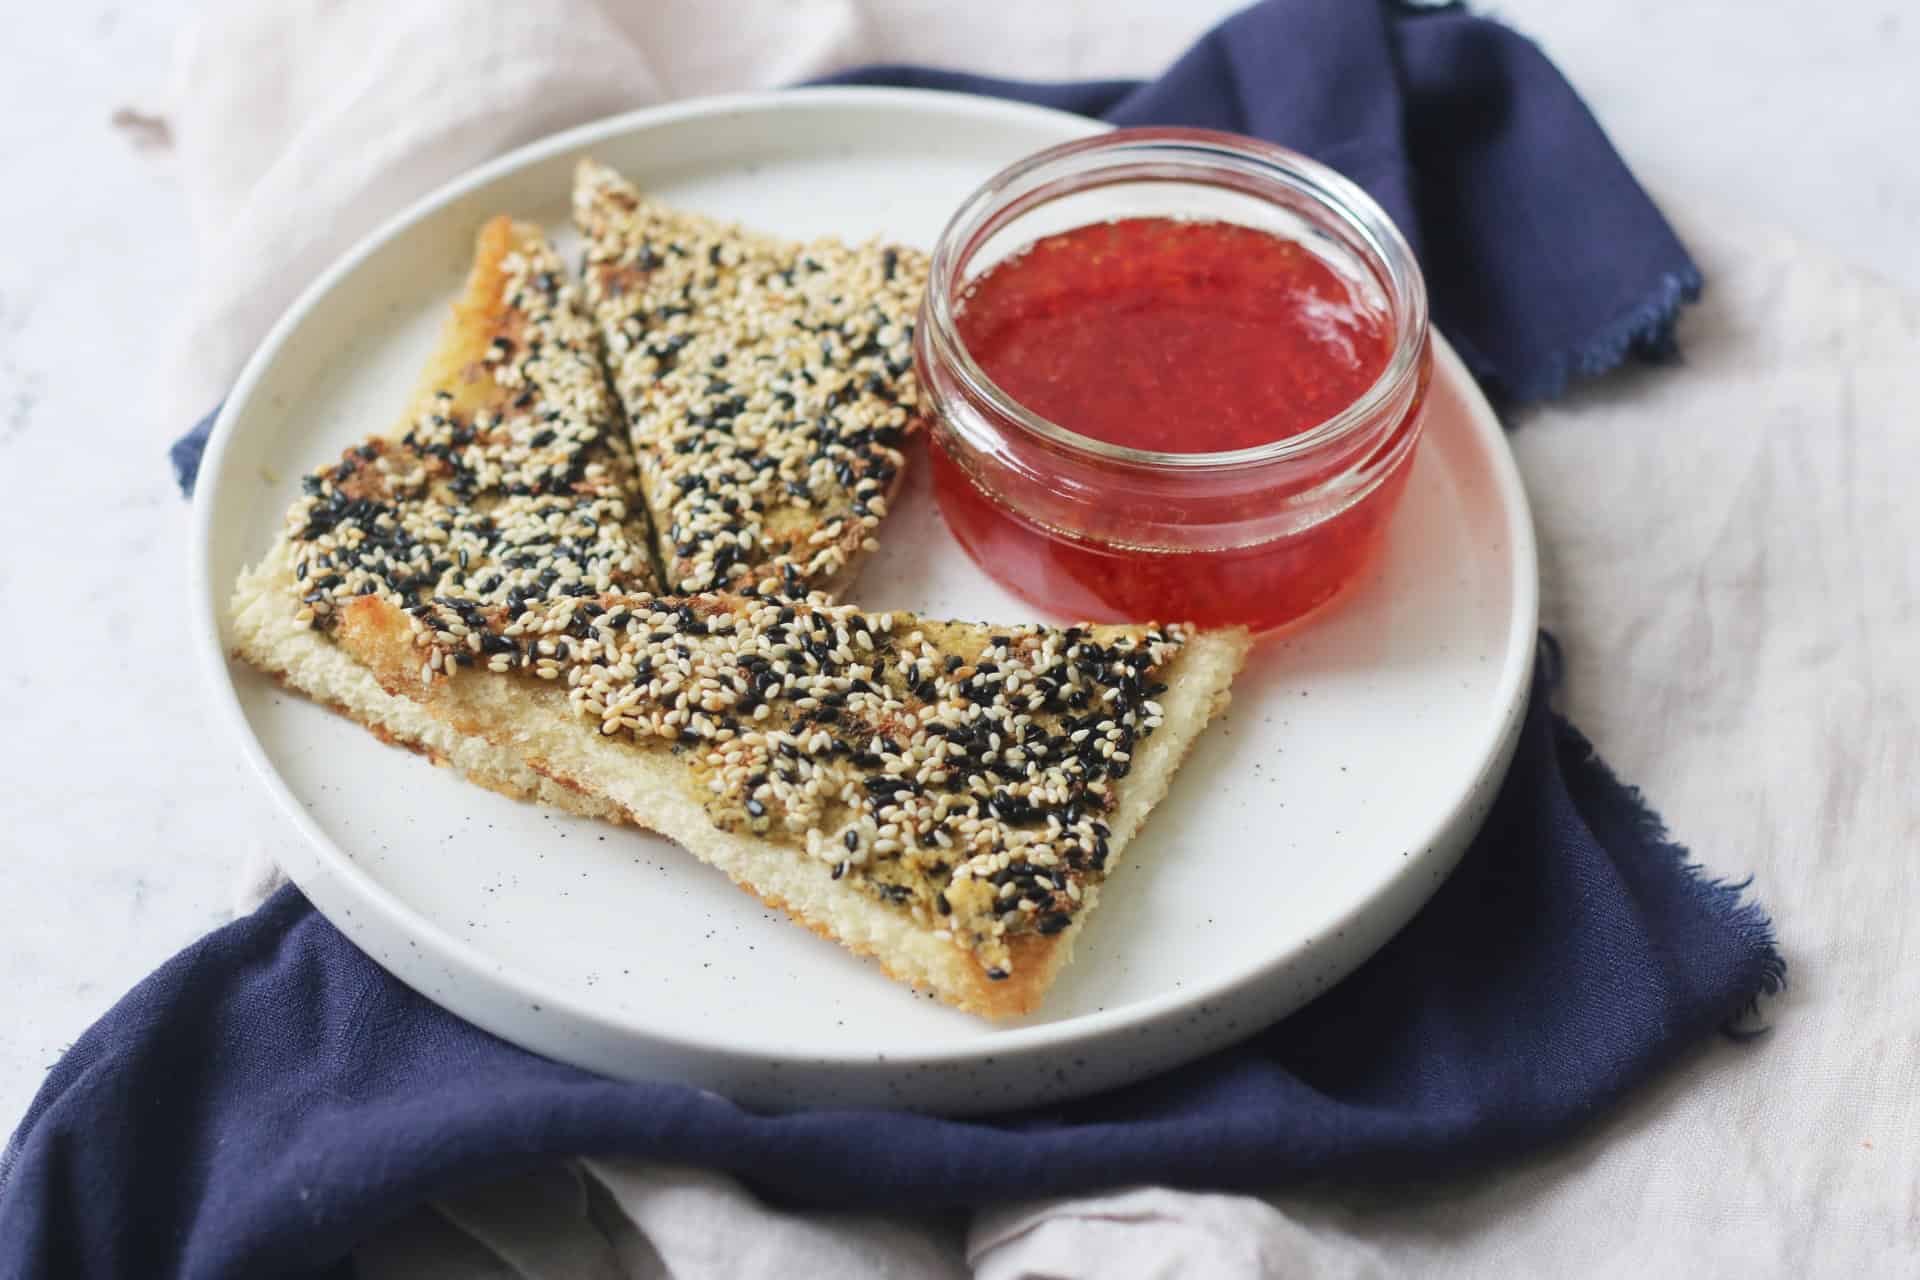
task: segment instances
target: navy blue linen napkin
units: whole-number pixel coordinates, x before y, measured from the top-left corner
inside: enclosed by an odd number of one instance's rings
[[[791,1203],[867,1207],[959,1205],[1147,1181],[1208,1188],[1259,1188],[1309,1176],[1410,1177],[1496,1160],[1564,1136],[1780,984],[1784,971],[1765,916],[1734,887],[1707,880],[1549,703],[1562,671],[1557,648],[1545,638],[1521,742],[1486,827],[1428,907],[1373,960],[1302,1012],[1232,1048],[1133,1088],[988,1122],[848,1111],[763,1117],[687,1087],[618,1084],[511,1047],[410,992],[354,948],[292,888],[168,962],[90,1029],[54,1068],[0,1161],[0,1275],[346,1275],[352,1245],[422,1200],[567,1154],[627,1155],[724,1169]],[[1566,84],[1535,48],[1505,28],[1463,13],[1317,0],[1274,0],[1228,21],[1153,84],[1029,85],[902,67],[859,72],[844,81],[935,85],[1043,102],[1121,121],[1206,125],[1262,135],[1327,160],[1368,186],[1420,246],[1441,324],[1488,384],[1518,398],[1554,393],[1568,378],[1669,347],[1674,312],[1700,285],[1692,263]],[[189,488],[206,424],[175,447]]]

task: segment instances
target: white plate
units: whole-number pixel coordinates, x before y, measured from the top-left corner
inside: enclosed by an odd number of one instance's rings
[[[509,1041],[618,1077],[685,1080],[753,1105],[893,1105],[960,1111],[1008,1108],[1109,1087],[1206,1052],[1292,1010],[1351,970],[1405,922],[1455,864],[1505,770],[1526,696],[1536,629],[1537,569],[1526,503],[1498,424],[1455,356],[1441,343],[1430,424],[1382,562],[1331,614],[1261,648],[1140,838],[1130,847],[1043,1012],[1023,1025],[993,1028],[889,982],[873,967],[794,926],[663,840],[507,801],[375,739],[227,659],[223,604],[237,572],[267,548],[301,474],[396,419],[468,265],[475,228],[500,210],[565,228],[570,168],[586,152],[618,166],[666,199],[796,236],[882,234],[929,248],[950,210],[987,175],[1019,156],[1100,128],[1077,117],[984,99],[916,91],[819,89],[703,101],[636,113],[570,132],[490,164],[416,205],[359,246],[308,290],[252,358],[217,422],[200,478],[194,560],[199,634],[221,713],[301,839],[287,841],[286,869],[331,921],[402,981]],[[947,535],[918,470],[857,590],[861,604],[1011,622],[1033,613],[985,579]]]

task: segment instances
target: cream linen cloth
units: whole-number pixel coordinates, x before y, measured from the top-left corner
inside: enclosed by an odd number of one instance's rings
[[[1716,867],[1751,869],[1791,962],[1791,988],[1766,1011],[1776,1029],[1751,1046],[1707,1045],[1574,1143],[1509,1169],[1411,1189],[1311,1188],[1262,1197],[1185,1194],[1150,1188],[945,1217],[782,1213],[711,1173],[597,1160],[553,1169],[412,1213],[361,1252],[363,1274],[382,1277],[1010,1277],[1337,1276],[1920,1274],[1920,544],[1920,303],[1824,261],[1783,236],[1674,209],[1710,285],[1682,327],[1683,365],[1623,372],[1522,418],[1513,437],[1542,537],[1545,621],[1566,644],[1570,715]],[[270,322],[327,261],[403,203],[476,162],[563,126],[674,96],[782,84],[858,62],[920,61],[1055,78],[1152,74],[1231,5],[813,0],[392,3],[215,4],[181,41],[172,125],[201,248],[201,282],[188,310],[179,357],[157,396],[168,437],[213,406]]]

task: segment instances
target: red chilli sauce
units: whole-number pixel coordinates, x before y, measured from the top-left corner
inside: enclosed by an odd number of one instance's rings
[[[1392,319],[1308,247],[1262,230],[1230,223],[1139,217],[1083,226],[1038,240],[969,281],[953,312],[956,331],[975,363],[1008,398],[1061,428],[1106,444],[1171,454],[1209,454],[1260,447],[1305,433],[1340,413],[1369,391],[1389,363],[1395,338]],[[938,495],[947,523],[976,560],[1017,591],[1066,614],[1087,618],[1179,620],[1269,628],[1301,616],[1332,597],[1365,564],[1405,482],[1406,464],[1346,509],[1309,527],[1245,546],[1132,549],[1109,528],[1095,539],[1026,518],[1017,489],[991,496],[938,445],[932,454]],[[1351,458],[1297,470],[1276,490],[1227,494],[1220,501],[1254,510],[1326,480]],[[1419,402],[1402,430],[1417,430]]]

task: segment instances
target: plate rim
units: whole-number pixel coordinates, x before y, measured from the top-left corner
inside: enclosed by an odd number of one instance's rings
[[[213,579],[215,513],[220,504],[225,460],[258,387],[307,317],[365,261],[397,236],[448,205],[525,167],[618,136],[709,117],[779,111],[800,102],[830,106],[925,109],[984,121],[995,118],[1065,127],[1089,137],[1112,126],[1050,107],[945,90],[868,86],[814,86],[696,98],[621,113],[546,136],[469,170],[420,197],[367,233],[304,288],[254,349],[217,413],[194,492],[190,557],[191,628],[219,718],[236,737],[253,774],[327,873],[354,888],[358,907],[378,909],[386,925],[458,973],[618,1038],[642,1037],[663,1050],[753,1065],[795,1058],[794,1046],[760,1035],[752,1024],[711,1028],[715,1034],[695,1038],[674,1029],[640,1025],[576,1001],[572,992],[537,984],[478,946],[444,930],[386,889],[325,834],[269,759],[240,701],[225,637],[225,595]],[[1251,967],[1212,980],[1064,1020],[999,1028],[989,1037],[897,1052],[806,1048],[801,1055],[810,1067],[922,1070],[977,1066],[983,1057],[1008,1061],[1043,1051],[1144,1032],[1181,1012],[1232,998],[1273,978],[1298,960],[1303,949],[1362,918],[1415,872],[1410,868],[1379,883],[1320,929]],[[1491,406],[1443,335],[1433,331],[1436,358],[1462,389],[1474,432],[1483,438],[1511,536],[1509,552],[1515,592],[1511,631],[1494,702],[1506,712],[1489,717],[1491,738],[1475,743],[1481,760],[1509,759],[1532,667],[1539,612],[1539,559],[1531,511],[1511,448]],[[361,938],[366,923],[356,911],[344,922],[289,870],[309,900],[374,962],[417,991]],[[1429,844],[1458,822],[1479,792],[1477,782],[1425,827]],[[1390,937],[1426,904],[1429,888],[1385,937]],[[1457,852],[1432,885],[1443,883],[1458,861]],[[489,1025],[510,1041],[524,1039]]]

